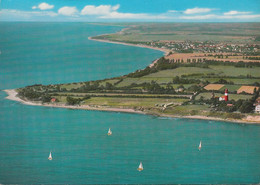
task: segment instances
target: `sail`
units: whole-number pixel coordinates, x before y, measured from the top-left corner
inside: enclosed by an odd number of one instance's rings
[[[52,160],[52,156],[51,151],[48,158],[50,160]]]
[[[200,149],[198,150],[200,150],[202,146],[201,140],[198,148]]]
[[[109,135],[113,134],[112,133],[111,129],[109,127],[108,134]]]
[[[141,161],[137,170],[140,171],[144,170],[143,169],[143,166]]]
[[[139,168],[139,169],[143,169],[143,167],[142,163],[140,163]]]

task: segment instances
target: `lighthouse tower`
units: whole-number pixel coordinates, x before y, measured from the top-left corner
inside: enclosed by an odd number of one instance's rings
[[[228,89],[225,89],[225,96],[224,94],[225,101],[228,101]]]

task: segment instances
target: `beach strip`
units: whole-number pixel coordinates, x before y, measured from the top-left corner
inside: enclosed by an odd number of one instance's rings
[[[260,116],[248,116],[245,118],[241,120],[229,119],[224,119],[215,117],[199,116],[201,115],[183,116],[173,115],[163,114],[163,113],[159,115],[158,114],[154,114],[147,112],[131,109],[116,108],[104,107],[95,107],[87,105],[73,106],[72,105],[58,104],[47,103],[43,104],[29,101],[26,101],[18,97],[17,94],[18,94],[15,89],[9,89],[5,90],[2,90],[8,94],[9,95],[5,98],[7,99],[19,102],[23,104],[35,106],[55,107],[57,108],[78,109],[88,110],[103,111],[117,112],[132,113],[142,114],[158,116],[159,117],[180,118],[196,119],[207,120],[211,120],[229,122],[237,123],[244,124],[242,123],[249,124],[260,124]]]

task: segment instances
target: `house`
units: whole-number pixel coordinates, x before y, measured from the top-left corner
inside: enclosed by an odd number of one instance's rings
[[[56,98],[52,98],[51,101],[52,103],[56,102]]]
[[[256,113],[260,113],[260,104],[259,104],[255,106],[255,111]]]
[[[178,92],[184,92],[184,88],[179,88],[175,91]]]
[[[219,101],[225,101],[225,96],[221,96],[220,98],[219,96]]]
[[[260,97],[258,97],[255,102],[255,104],[260,104]]]

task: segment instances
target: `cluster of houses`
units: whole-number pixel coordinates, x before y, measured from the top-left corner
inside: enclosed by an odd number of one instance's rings
[[[231,44],[220,42],[207,41],[203,42],[195,41],[186,41],[182,42],[170,41],[151,41],[153,42],[148,42],[145,44],[153,47],[157,47],[165,49],[171,49],[171,50],[176,52],[183,51],[187,50],[195,52],[199,52],[208,53],[208,52],[213,53],[234,52],[232,53],[251,52],[256,52],[260,49],[260,45],[254,44]]]

